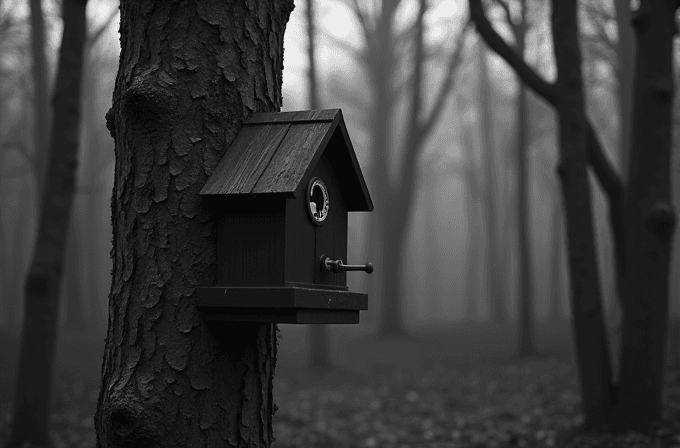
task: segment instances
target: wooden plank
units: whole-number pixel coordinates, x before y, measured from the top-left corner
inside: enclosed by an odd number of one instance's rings
[[[300,324],[358,324],[360,321],[359,311],[351,310],[308,310],[304,309],[292,310],[274,310],[268,309],[248,310],[244,313],[242,309],[236,310],[209,310],[204,314],[204,318],[209,322],[262,322],[277,323]]]
[[[337,290],[320,289],[293,287],[229,287],[215,286],[196,288],[196,306],[203,308],[243,308],[302,309],[331,309],[366,310],[368,303],[368,294]]]
[[[221,160],[201,191],[200,195],[229,194],[240,194],[251,193],[254,186],[271,160],[277,149],[290,129],[291,124],[278,124],[276,125],[263,125],[243,127],[237,137]]]
[[[326,109],[324,110],[311,110],[284,112],[262,113],[255,114],[248,120],[244,122],[244,125],[261,124],[315,122],[329,122],[334,120],[340,109]]]
[[[294,193],[309,168],[318,157],[320,152],[330,138],[329,130],[332,123],[307,123],[292,125],[269,164],[262,174],[252,191],[254,193],[266,193],[281,192]]]
[[[229,211],[220,218],[218,226],[217,251],[217,267],[216,284],[227,286],[283,286],[284,277],[285,223],[285,199],[274,200],[269,197],[259,199],[251,199],[248,204],[241,207],[226,207]]]

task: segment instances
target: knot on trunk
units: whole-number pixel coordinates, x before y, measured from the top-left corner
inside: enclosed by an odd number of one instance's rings
[[[159,433],[159,426],[156,418],[154,418],[153,414],[139,404],[131,400],[119,399],[110,406],[107,419],[108,433],[109,440],[113,441],[113,446],[124,447],[153,447],[158,446],[158,442],[162,439]]]
[[[676,222],[676,215],[672,206],[666,202],[657,202],[644,214],[643,218],[645,227],[652,233],[661,238],[667,238],[671,236],[674,230]]]
[[[129,118],[128,123],[137,123],[152,131],[158,131],[157,126],[162,123],[167,123],[176,114],[177,100],[172,88],[177,81],[165,71],[157,72],[157,67],[153,67],[138,74],[123,94],[123,106],[124,112]]]

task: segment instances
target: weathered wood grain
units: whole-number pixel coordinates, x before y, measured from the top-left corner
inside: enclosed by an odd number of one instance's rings
[[[244,125],[263,124],[297,123],[312,122],[332,122],[336,117],[340,111],[339,109],[327,109],[323,110],[311,110],[284,112],[272,113],[259,113],[254,115],[248,120],[244,122]]]
[[[290,129],[290,124],[244,126],[201,191],[201,195],[228,194],[244,194],[251,193],[260,176],[270,162],[280,144]]]
[[[331,123],[306,123],[291,125],[290,129],[279,146],[278,150],[252,190],[252,193],[295,192],[298,187],[331,136],[329,132]]]

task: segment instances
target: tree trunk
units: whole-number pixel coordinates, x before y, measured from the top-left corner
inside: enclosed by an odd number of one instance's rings
[[[548,312],[548,322],[552,323],[556,323],[562,320],[561,312],[563,291],[561,265],[563,240],[562,224],[558,194],[559,192],[557,188],[553,188],[553,203],[551,209],[552,245],[551,252],[548,298],[549,309]]]
[[[393,204],[391,210],[383,210],[383,224],[384,244],[382,249],[381,266],[385,272],[381,278],[382,286],[383,308],[379,324],[378,335],[383,338],[401,338],[407,334],[404,311],[403,294],[403,284],[400,280],[404,275],[404,263],[403,256],[406,252],[406,246],[407,240],[406,236],[408,224],[404,219],[404,214],[411,209],[409,205],[399,206],[413,201],[404,196],[401,204],[392,198],[388,204]],[[413,194],[409,191],[408,195]]]
[[[632,151],[629,166],[629,179],[626,205],[627,233],[624,306],[620,377],[617,416],[621,426],[635,426],[649,420],[661,419],[666,334],[668,314],[668,294],[670,255],[676,219],[670,196],[671,132],[672,103],[674,90],[673,69],[673,37],[676,31],[675,18],[676,2],[641,1],[638,10],[632,12],[633,25],[637,38],[633,101]]]
[[[32,262],[25,283],[25,305],[24,326],[22,331],[14,406],[14,417],[9,440],[9,446],[21,446],[25,441],[37,445],[50,445],[48,434],[52,375],[57,328],[60,284],[64,261],[64,250],[75,186],[80,112],[80,95],[83,48],[86,30],[85,12],[87,0],[64,0],[62,9],[64,26],[53,103],[53,123],[45,186],[40,207],[39,227]]]
[[[316,110],[321,108],[317,78],[317,64],[315,54],[315,45],[316,41],[315,28],[314,0],[306,0],[306,15],[308,47],[308,86],[310,109]],[[309,334],[309,367],[314,370],[323,371],[328,370],[331,366],[329,331],[326,325],[318,324],[308,326]],[[350,263],[349,259],[344,262]]]
[[[113,280],[109,303],[109,323],[102,373],[102,384],[95,420],[98,447],[110,448],[132,446],[190,447],[207,446],[270,446],[272,442],[273,379],[276,356],[276,324],[238,323],[207,326],[195,308],[193,294],[196,286],[213,284],[216,273],[216,223],[202,204],[199,191],[239,131],[242,121],[256,112],[280,110],[284,30],[293,5],[292,1],[187,1],[178,9],[163,1],[142,3],[135,0],[121,1],[121,62],[107,123],[115,141],[116,165],[112,207],[113,225]]]
[[[624,181],[628,178],[629,164],[631,149],[631,137],[633,102],[633,81],[636,56],[634,31],[631,25],[630,0],[614,0],[613,5],[615,10],[618,33],[618,41],[616,49],[618,64],[618,96],[619,102],[618,106],[619,114],[619,151],[621,174]]]
[[[84,307],[83,298],[83,279],[80,260],[84,251],[81,244],[81,239],[78,212],[74,210],[71,218],[67,237],[65,254],[66,260],[64,267],[64,279],[60,295],[64,298],[65,303],[63,327],[73,331],[82,331],[86,329],[88,320]]]
[[[33,137],[36,198],[37,209],[39,210],[44,188],[44,183],[49,155],[48,150],[50,126],[49,119],[49,86],[47,64],[45,53],[47,46],[45,36],[45,27],[42,6],[42,0],[30,0],[31,42],[31,52],[33,60],[32,70],[33,82]]]
[[[478,131],[479,145],[484,162],[484,177],[485,181],[484,192],[484,225],[486,240],[485,259],[489,310],[491,314],[491,321],[496,324],[506,322],[508,317],[505,293],[502,285],[504,265],[501,254],[498,232],[498,186],[498,175],[496,165],[497,152],[494,137],[494,128],[492,94],[492,86],[489,79],[489,71],[487,59],[487,47],[480,38],[477,51],[479,68],[478,95]]]
[[[604,422],[610,409],[610,392],[609,387],[611,374],[602,309],[600,284],[595,247],[590,187],[587,172],[587,124],[584,111],[583,84],[581,69],[581,54],[578,38],[577,1],[553,1],[552,12],[553,35],[559,34],[560,39],[552,39],[557,69],[556,91],[559,99],[557,103],[560,152],[558,171],[561,182],[565,212],[572,299],[571,303],[572,321],[576,343],[585,426],[591,426]]]
[[[530,184],[529,180],[530,172],[528,165],[528,119],[527,96],[524,84],[519,80],[519,89],[517,103],[517,131],[516,146],[518,165],[518,268],[519,284],[518,309],[518,326],[519,332],[517,354],[521,356],[531,356],[535,354],[534,305],[533,277],[530,229]],[[523,58],[525,49],[526,25],[526,3],[521,1],[521,23],[516,27],[517,51]]]
[[[463,129],[465,144],[461,151],[461,164],[463,168],[464,194],[464,202],[466,221],[466,232],[467,242],[464,297],[464,319],[470,323],[478,320],[479,281],[481,241],[478,223],[480,222],[479,199],[480,194],[478,186],[474,158],[470,156],[474,151],[473,140],[468,129]]]

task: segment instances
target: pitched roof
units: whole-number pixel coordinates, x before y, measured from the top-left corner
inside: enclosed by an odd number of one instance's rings
[[[220,195],[271,194],[277,193],[295,197],[299,197],[320,156],[331,142],[333,165],[339,174],[338,178],[348,211],[369,211],[374,208],[344,122],[340,108],[292,112],[260,113],[245,121],[239,133],[200,192],[204,196]]]

